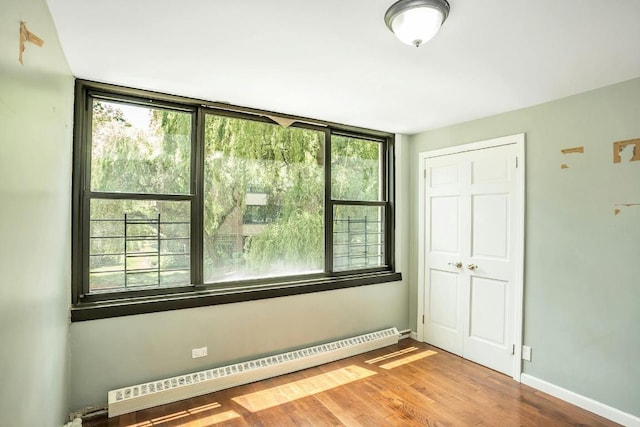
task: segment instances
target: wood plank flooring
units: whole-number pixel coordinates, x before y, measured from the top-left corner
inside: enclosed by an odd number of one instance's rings
[[[265,426],[533,426],[613,426],[617,424],[517,382],[506,376],[425,344],[407,339],[396,345],[321,366],[279,377],[109,419],[96,419],[84,422],[84,427],[156,427]]]

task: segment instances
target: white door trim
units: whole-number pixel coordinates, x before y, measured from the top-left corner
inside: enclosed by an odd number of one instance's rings
[[[518,181],[517,203],[520,211],[515,219],[516,223],[514,251],[515,249],[516,275],[514,285],[514,299],[513,304],[515,312],[513,334],[514,349],[515,353],[513,362],[512,377],[515,381],[521,382],[522,364],[521,357],[523,325],[524,251],[525,183],[525,134],[521,133],[472,143],[419,153],[418,198],[419,207],[418,218],[418,251],[419,255],[418,266],[417,337],[419,341],[424,341],[424,322],[425,309],[424,305],[425,289],[425,263],[423,257],[425,253],[425,240],[426,232],[424,219],[426,214],[425,205],[425,160],[431,158],[501,146],[515,144],[518,159],[516,172]]]

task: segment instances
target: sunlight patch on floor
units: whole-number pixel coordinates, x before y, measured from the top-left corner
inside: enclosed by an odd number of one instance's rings
[[[376,372],[354,365],[353,365],[319,375],[289,383],[279,386],[233,398],[232,400],[241,405],[251,412],[255,412],[270,408],[322,392],[359,380],[376,374]]]
[[[237,418],[241,418],[240,414],[232,410],[227,411],[211,415],[203,418],[199,418],[200,425],[207,425],[207,426],[224,422]]]
[[[365,363],[369,364],[373,364],[381,361],[400,356],[401,355],[409,353],[417,350],[417,347],[410,347],[391,353],[365,361]]]
[[[161,426],[169,423],[173,423],[170,425],[189,425],[193,420],[184,420],[184,424],[174,424],[175,421],[189,417],[206,411],[210,411],[222,407],[217,401],[209,404],[203,405],[193,408],[187,410],[183,410],[170,414],[135,423],[136,424],[128,424],[128,427],[148,427]],[[230,420],[234,418],[238,418],[241,416],[236,412],[232,410],[211,415],[204,418],[201,415],[198,419],[213,423],[218,423]]]
[[[430,350],[422,352],[393,361],[380,366],[380,368],[389,370],[421,359],[437,354],[437,352]]]

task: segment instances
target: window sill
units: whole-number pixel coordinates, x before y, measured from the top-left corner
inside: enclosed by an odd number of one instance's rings
[[[71,308],[71,321],[74,322],[124,316],[174,310],[248,301],[340,289],[368,285],[399,281],[402,279],[401,274],[394,272],[377,272],[335,277],[330,277],[313,280],[264,284],[250,287],[237,288],[197,289],[191,292],[186,292],[162,295],[151,297],[136,297],[92,302],[78,303]]]

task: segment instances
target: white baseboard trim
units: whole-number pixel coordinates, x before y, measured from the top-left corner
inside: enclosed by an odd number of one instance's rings
[[[416,332],[412,331],[410,333],[410,338],[414,340],[419,341],[418,338],[418,336]]]
[[[563,388],[530,375],[523,373],[521,376],[521,382],[536,389],[558,398],[591,412],[627,427],[640,427],[640,418],[617,409],[592,399]]]
[[[407,329],[399,331],[399,340],[401,340],[406,339],[410,337],[410,329]]]

